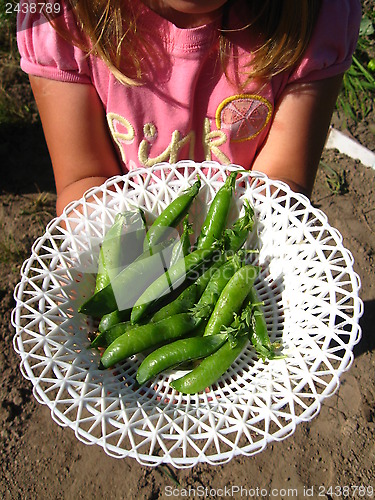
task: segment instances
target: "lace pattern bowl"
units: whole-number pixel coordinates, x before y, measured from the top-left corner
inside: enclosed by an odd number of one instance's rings
[[[93,291],[100,243],[118,212],[138,206],[155,215],[200,175],[203,187],[192,207],[191,219],[197,232],[210,202],[229,171],[239,168],[235,166],[224,167],[214,162],[196,163],[185,161],[175,165],[159,164],[151,169],[140,169],[109,180],[101,187],[91,190],[79,201],[71,204],[62,216],[51,221],[42,237],[33,244],[30,258],[22,266],[21,279],[14,292],[16,303],[11,322],[15,328],[14,347],[21,359],[21,373],[32,382],[35,399],[49,407],[52,417],[59,425],[71,428],[82,442],[101,445],[108,455],[119,458],[132,457],[142,464],[155,466],[166,462],[176,467],[190,467],[199,462],[222,464],[239,455],[251,456],[262,451],[270,442],[284,439],[293,434],[298,423],[312,419],[319,413],[322,400],[332,395],[338,387],[340,375],[349,368],[353,359],[353,347],[360,339],[359,319],[364,308],[359,296],[360,281],[353,269],[353,256],[343,246],[341,234],[330,226],[325,215],[311,205],[308,199],[293,192],[283,183],[272,181],[260,173],[239,171],[232,217],[240,212],[245,197],[255,208],[257,226],[246,245],[250,248],[256,248],[260,251],[251,255],[252,261],[262,267],[255,285],[263,305],[271,340],[282,340],[285,358],[266,362],[259,360],[250,345],[215,386],[202,393],[188,396],[177,393],[169,387],[169,378],[180,376],[182,371],[163,373],[152,383],[139,387],[134,378],[143,356],[134,356],[110,370],[98,370],[99,353],[89,348],[88,334],[95,326],[89,318],[77,312],[78,307]]]

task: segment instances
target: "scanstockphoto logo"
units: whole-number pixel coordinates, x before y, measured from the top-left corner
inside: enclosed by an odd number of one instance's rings
[[[17,32],[30,29],[33,27],[48,23],[56,19],[64,14],[64,12],[71,10],[76,0],[72,0],[72,2],[65,0],[21,0],[20,2],[3,0],[0,4],[3,11],[0,15],[4,16],[17,17]]]

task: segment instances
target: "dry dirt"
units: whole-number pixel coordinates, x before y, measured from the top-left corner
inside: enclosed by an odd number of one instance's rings
[[[1,145],[2,164],[0,204],[0,334],[1,338],[0,365],[2,369],[0,388],[1,455],[0,460],[0,499],[83,499],[100,498],[123,499],[133,498],[152,499],[183,496],[211,498],[224,487],[254,488],[255,498],[276,493],[272,498],[285,498],[292,497],[294,488],[298,489],[298,497],[328,498],[370,498],[369,491],[358,487],[375,487],[375,334],[375,278],[374,261],[375,239],[375,171],[335,151],[324,151],[323,160],[340,173],[346,173],[347,193],[333,194],[326,184],[326,169],[320,168],[312,199],[313,204],[325,212],[331,225],[341,232],[345,246],[354,256],[354,268],[362,282],[360,295],[364,303],[364,314],[360,322],[363,334],[362,341],[356,346],[354,364],[342,378],[338,392],[323,403],[320,413],[310,422],[299,425],[291,437],[268,446],[265,451],[253,457],[239,457],[222,466],[199,465],[190,470],[177,470],[165,466],[150,468],[139,465],[135,460],[110,458],[99,446],[88,446],[78,441],[71,429],[63,429],[52,420],[49,410],[35,401],[30,383],[22,377],[12,343],[14,332],[10,322],[11,311],[14,306],[13,291],[18,281],[22,262],[28,257],[32,243],[44,233],[45,224],[54,216],[55,195],[52,173],[40,126],[36,123],[23,128],[17,126],[0,131],[3,141]],[[370,149],[375,150],[374,124],[375,116],[373,112],[359,127],[349,123],[350,131]],[[343,128],[343,121],[337,116],[334,122]],[[350,490],[328,489],[345,486]],[[232,498],[241,498],[237,492]]]

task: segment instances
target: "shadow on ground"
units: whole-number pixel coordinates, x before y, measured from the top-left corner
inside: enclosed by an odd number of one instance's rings
[[[375,336],[374,332],[375,314],[375,300],[364,301],[364,312],[362,317],[360,320],[360,324],[362,331],[362,337],[361,341],[357,344],[353,350],[355,357],[357,357],[367,352],[375,351]]]
[[[36,191],[45,192],[55,192],[54,177],[47,147],[45,142],[42,128],[40,123],[28,124],[17,124],[0,125],[0,156],[2,164],[0,186],[2,192],[17,194],[22,194],[35,193]]]

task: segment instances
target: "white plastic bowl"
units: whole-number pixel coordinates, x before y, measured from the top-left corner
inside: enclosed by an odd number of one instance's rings
[[[269,442],[284,439],[293,433],[298,423],[310,420],[318,414],[323,399],[333,394],[338,387],[340,375],[349,368],[353,359],[353,347],[360,339],[359,319],[364,308],[359,296],[360,279],[353,269],[353,255],[343,247],[341,234],[330,226],[325,215],[313,207],[306,197],[292,192],[284,183],[272,181],[258,172],[241,172],[237,181],[236,202],[232,216],[238,215],[245,197],[253,204],[257,219],[257,227],[247,245],[260,251],[251,258],[262,268],[255,285],[261,298],[271,339],[281,339],[286,359],[261,362],[249,346],[217,384],[207,392],[189,396],[180,394],[170,388],[169,379],[182,374],[171,371],[161,375],[151,384],[138,387],[134,379],[142,356],[135,356],[110,370],[98,371],[99,354],[89,348],[88,334],[93,328],[89,318],[77,312],[79,306],[93,291],[100,242],[118,212],[138,206],[156,215],[200,175],[203,188],[192,208],[191,218],[198,232],[208,205],[230,171],[240,168],[236,166],[225,167],[213,162],[196,163],[184,161],[175,165],[159,164],[151,169],[140,169],[123,176],[112,178],[99,188],[90,190],[81,200],[70,205],[62,216],[51,221],[42,237],[33,244],[31,255],[22,267],[21,280],[14,293],[16,305],[11,319],[15,329],[14,347],[21,358],[21,373],[32,382],[35,399],[50,408],[52,417],[59,425],[70,427],[82,442],[101,445],[108,455],[119,458],[132,457],[142,464],[155,466],[165,462],[180,467],[190,467],[199,462],[222,465],[237,455],[253,455],[263,450]]]

